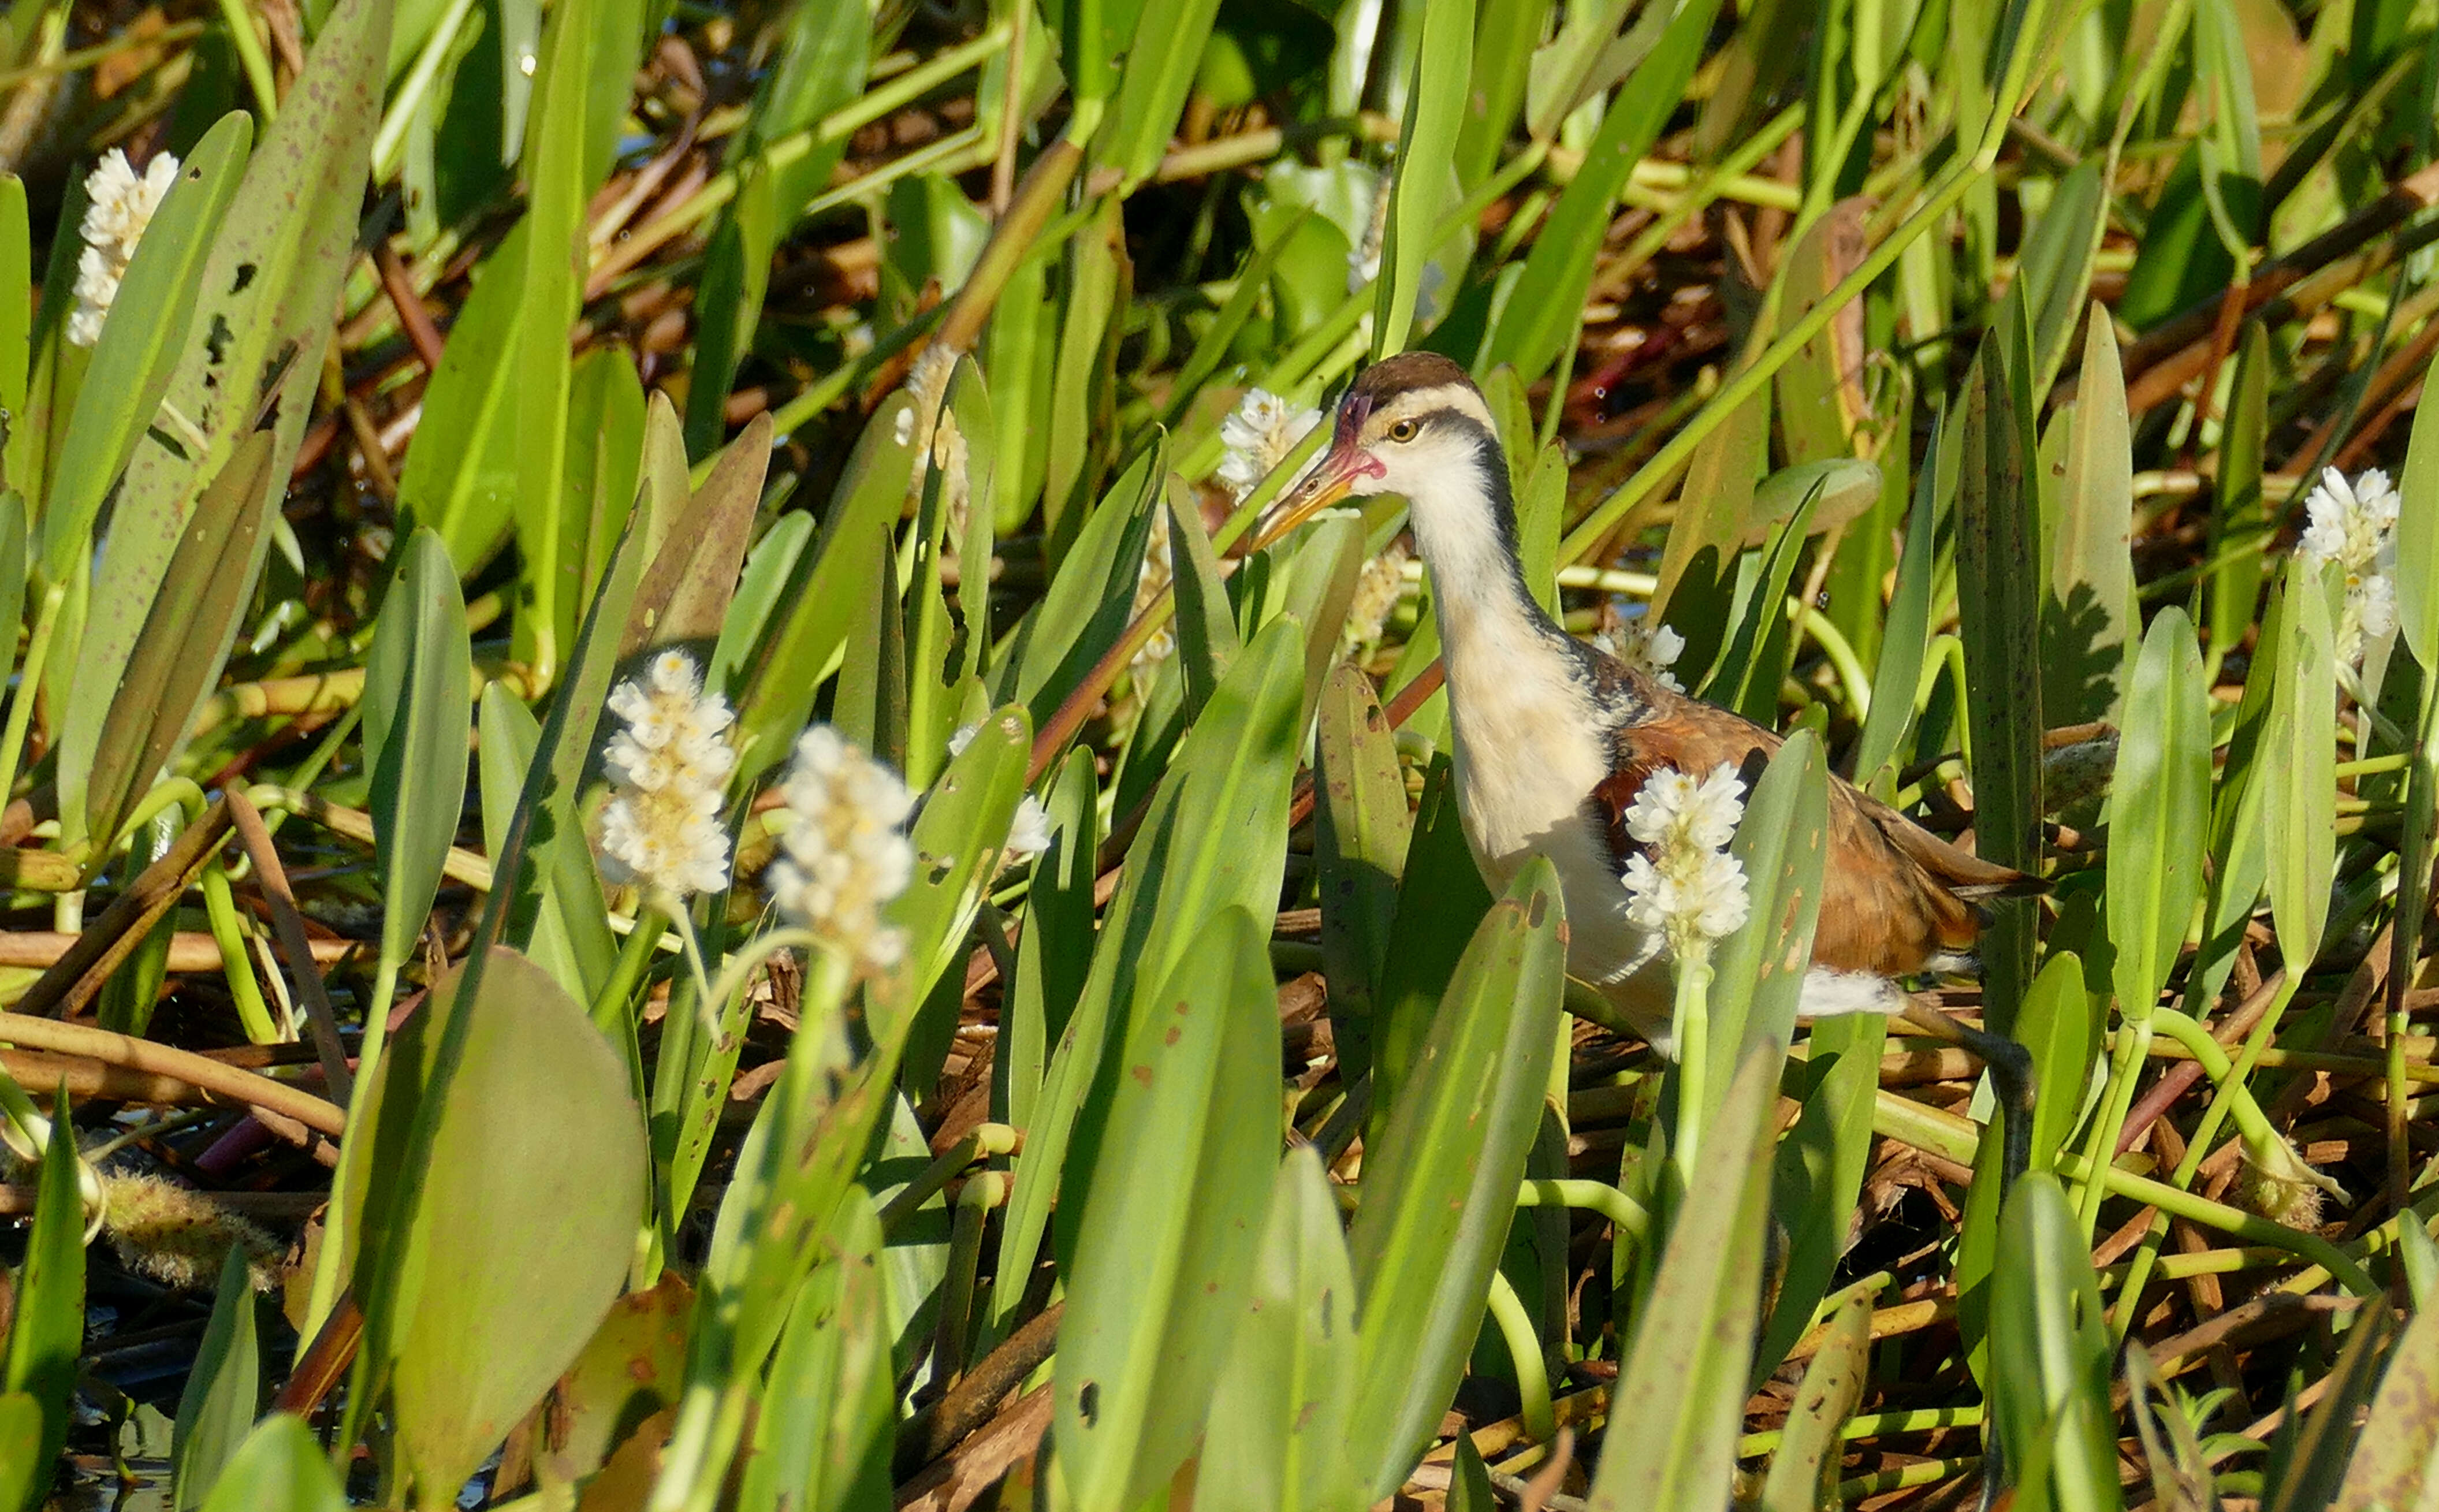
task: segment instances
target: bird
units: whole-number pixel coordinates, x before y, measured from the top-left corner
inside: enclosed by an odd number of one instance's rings
[[[1507,463],[1491,413],[1463,367],[1440,354],[1409,351],[1367,366],[1337,404],[1329,446],[1284,495],[1257,538],[1272,542],[1347,496],[1402,495],[1418,556],[1430,567],[1453,738],[1453,782],[1463,830],[1483,880],[1497,894],[1533,856],[1546,857],[1558,875],[1569,928],[1567,967],[1664,1052],[1672,996],[1664,951],[1630,916],[1623,875],[1638,848],[1626,816],[1642,786],[1663,768],[1698,775],[1731,766],[1750,787],[1782,738],[1746,719],[1685,694],[1567,632],[1534,598],[1523,575]],[[2029,1058],[2014,1041],[1966,1026],[1902,989],[1901,978],[1967,971],[1987,902],[2041,891],[2039,879],[1967,853],[1835,774],[1828,780],[1828,849],[1811,963],[1803,984],[1799,1019],[1865,1011],[1899,1016],[1975,1051],[2029,1103]],[[2011,1145],[2030,1120],[2008,1119]]]

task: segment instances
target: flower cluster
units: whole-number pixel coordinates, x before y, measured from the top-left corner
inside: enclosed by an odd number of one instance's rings
[[[1222,421],[1220,434],[1226,451],[1215,475],[1236,499],[1243,500],[1287,457],[1322,418],[1316,409],[1293,406],[1282,398],[1258,387],[1248,391],[1234,411]]]
[[[1395,543],[1365,563],[1359,578],[1344,624],[1342,639],[1344,649],[1354,653],[1379,643],[1404,590],[1404,570],[1412,555],[1401,543]]]
[[[1686,646],[1683,636],[1665,624],[1653,625],[1647,616],[1627,623],[1612,633],[1605,632],[1593,636],[1593,645],[1670,691],[1683,692],[1682,682],[1669,670],[1682,655]]]
[[[704,692],[693,660],[679,651],[665,651],[654,657],[642,677],[619,685],[609,697],[609,708],[626,720],[626,728],[607,744],[603,760],[614,791],[604,811],[601,845],[605,874],[614,884],[632,881],[648,890],[678,898],[724,888],[728,882],[729,838],[721,822],[724,783],[736,760],[726,738],[733,717],[723,698]]]
[[[1664,934],[1673,952],[1682,957],[1708,951],[1709,943],[1736,930],[1747,918],[1749,902],[1743,867],[1725,850],[1742,815],[1744,785],[1732,766],[1722,763],[1701,779],[1669,767],[1657,770],[1642,786],[1624,816],[1629,833],[1645,850],[1629,858],[1623,879],[1629,897],[1629,919],[1639,927]]]
[[[2395,560],[2394,529],[2402,501],[2385,472],[2376,469],[2360,473],[2351,484],[2332,466],[2305,500],[2309,521],[2298,545],[2304,560],[2313,563],[2335,561],[2342,567],[2346,593],[2337,636],[2337,655],[2341,662],[2356,662],[2368,642],[2385,641],[2397,628],[2394,578]]]
[[[1155,510],[1130,613],[1130,620],[1139,619],[1173,583],[1168,511],[1163,508]],[[1139,680],[1175,652],[1174,618],[1165,620],[1130,662],[1130,676]]]
[[[78,304],[68,319],[66,336],[73,345],[89,347],[96,344],[137,245],[180,169],[178,158],[166,151],[155,154],[139,177],[121,150],[114,148],[101,158],[85,182],[88,205],[80,228],[84,246],[80,255],[74,291]]]
[[[881,911],[910,885],[915,852],[902,829],[915,799],[899,776],[824,724],[801,735],[781,793],[793,821],[780,838],[785,854],[767,873],[773,899],[782,914],[828,941],[864,970],[886,970],[905,955],[904,931],[881,922]]]
[[[1046,809],[1037,797],[1027,793],[1023,797],[1015,813],[1003,850],[1008,863],[1047,852],[1051,843],[1053,827]],[[978,725],[969,724],[960,727],[949,738],[948,750],[952,757],[962,755],[978,731]]]

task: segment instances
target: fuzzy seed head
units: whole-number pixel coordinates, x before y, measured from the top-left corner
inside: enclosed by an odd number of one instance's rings
[[[2383,470],[2368,470],[2350,482],[2335,467],[2324,469],[2321,481],[2305,498],[2308,524],[2299,542],[2299,554],[2308,563],[2337,562],[2343,572],[2345,597],[2337,634],[2337,655],[2350,664],[2361,658],[2367,642],[2384,641],[2397,630],[2394,578],[2395,563],[2394,527],[2402,506],[2400,497]]]
[[[1321,420],[1318,410],[1291,405],[1284,398],[1256,387],[1246,393],[1235,410],[1222,422],[1220,434],[1226,451],[1215,475],[1238,501],[1244,499],[1281,463]]]
[[[178,158],[166,151],[156,154],[138,176],[120,149],[114,148],[105,154],[85,180],[88,205],[79,230],[83,243],[74,288],[77,304],[67,322],[66,336],[73,345],[87,347],[95,346],[136,247],[181,169]]]
[[[704,692],[693,661],[681,651],[664,651],[652,659],[643,676],[617,685],[607,703],[627,724],[605,747],[604,765],[614,791],[603,813],[600,847],[605,877],[614,884],[632,882],[677,898],[724,889],[729,880],[729,838],[721,822],[722,792],[736,758],[726,738],[733,717],[722,697]]]
[[[1645,849],[1629,858],[1622,879],[1629,894],[1629,918],[1639,927],[1664,934],[1679,957],[1708,951],[1710,943],[1740,928],[1750,911],[1746,881],[1740,863],[1725,850],[1741,818],[1743,784],[1732,766],[1722,763],[1702,779],[1668,767],[1651,774],[1624,815],[1628,831]]]
[[[896,966],[905,954],[904,932],[881,922],[882,910],[904,891],[913,878],[914,851],[902,829],[915,799],[899,775],[823,724],[800,736],[782,793],[792,822],[780,838],[785,855],[769,869],[773,899],[784,916],[826,939],[862,970],[881,971]]]
[[[276,1284],[283,1248],[258,1226],[221,1206],[205,1194],[150,1174],[105,1172],[100,1179],[105,1201],[104,1230],[124,1265],[175,1290],[200,1290],[213,1288],[232,1245],[247,1254],[253,1288],[264,1291]]]

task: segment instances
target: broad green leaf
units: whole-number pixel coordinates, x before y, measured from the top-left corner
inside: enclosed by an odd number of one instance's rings
[[[2074,404],[2056,423],[2066,425],[2066,459],[2051,537],[2046,592],[2041,606],[2042,694],[2044,717],[2059,725],[2116,717],[2124,693],[2127,647],[2139,631],[2130,547],[2133,505],[2130,434],[2118,348],[2107,310],[2095,303],[2092,311]]]
[[[88,874],[99,869],[130,811],[188,736],[198,705],[218,681],[269,544],[265,525],[278,490],[270,471],[274,437],[257,431],[241,444],[198,503],[124,665],[115,671],[89,659],[78,676],[88,708],[105,685],[113,690],[90,749],[80,740],[63,744],[60,766],[63,806],[82,788],[84,827],[97,847],[87,863]],[[77,719],[68,731],[80,735],[86,725]]]
[[[1514,1218],[1516,1195],[1539,1124],[1557,1039],[1563,977],[1564,936],[1558,879],[1547,861],[1537,857],[1525,864],[1473,934],[1377,1147],[1366,1159],[1363,1201],[1348,1236],[1360,1299],[1359,1365],[1346,1413],[1346,1442],[1369,1499],[1386,1496],[1404,1481],[1449,1405],[1484,1317],[1485,1299]]]
[[[49,1470],[56,1465],[68,1432],[85,1323],[85,1218],[79,1165],[64,1095],[54,1109],[53,1136],[45,1140],[35,1197],[35,1209],[23,1262],[15,1276],[13,1311],[0,1367],[0,1394],[27,1394],[37,1403],[41,1416],[37,1489],[47,1490]]]
[[[576,362],[571,379],[562,525],[561,529],[556,634],[560,645],[572,644],[581,617],[632,510],[637,507],[650,410],[632,359],[621,348],[596,347]]]
[[[1730,1482],[1755,1329],[1771,1180],[1770,1137],[1779,1068],[1778,1055],[1757,1044],[1744,1056],[1703,1146],[1693,1180],[1705,1199],[1688,1202],[1675,1220],[1614,1388],[1615,1399],[1642,1404],[1633,1433],[1607,1435],[1588,1503],[1598,1512],[1703,1505],[1718,1500]]]
[[[2271,910],[2285,956],[2306,963],[2317,954],[2327,924],[2335,863],[2335,757],[2336,684],[2326,573],[2292,558],[2283,581],[2283,632],[2270,651],[2276,661],[2269,718],[2260,741],[2258,779],[2265,796],[2263,811],[2268,845],[2267,880]]]
[[[916,876],[905,893],[891,905],[888,916],[905,931],[908,971],[873,990],[871,1010],[877,1019],[912,1012],[951,965],[965,960],[969,935],[984,889],[995,875],[1021,795],[1033,730],[1023,710],[1011,704],[979,722],[969,743],[930,788],[911,833],[916,858]]]
[[[1803,1112],[1775,1149],[1771,1209],[1787,1231],[1785,1265],[1753,1366],[1755,1379],[1767,1378],[1807,1329],[1844,1256],[1863,1177],[1870,1166],[1876,1137],[1871,1125],[1888,1022],[1877,1014],[1852,1014],[1819,1020],[1809,1029],[1807,1057],[1798,1072]]]
[[[62,581],[89,548],[102,505],[148,429],[162,425],[157,416],[183,353],[214,237],[237,192],[252,141],[251,117],[233,112],[209,132],[184,165],[142,237],[115,298],[61,444],[56,482],[42,515],[41,560],[46,580]],[[186,416],[192,423],[209,423],[204,417]],[[178,449],[187,451],[192,443],[182,437]]]
[[[329,1454],[305,1419],[284,1412],[263,1417],[227,1463],[210,1499],[204,1503],[205,1512],[344,1512],[348,1503]]]
[[[1700,689],[1710,701],[1759,721],[1773,717],[1786,660],[1792,650],[1784,606],[1797,560],[1801,556],[1823,492],[1818,480],[1791,515],[1774,524],[1760,554],[1738,560],[1734,596],[1725,619],[1728,637]]]
[[[409,536],[401,548],[401,564],[383,605],[365,663],[364,745],[371,778],[370,803],[385,894],[381,958],[393,971],[412,957],[431,908],[463,805],[471,722],[471,649],[456,570],[439,535],[425,527]]]
[[[181,415],[187,425],[153,423],[137,442],[111,508],[110,546],[94,601],[113,606],[150,605],[201,492],[222,473],[248,435],[266,427],[274,437],[266,472],[285,484],[309,420],[347,270],[355,254],[371,139],[382,106],[381,75],[393,7],[374,0],[343,0],[330,9],[276,118],[260,138],[194,282],[195,306],[159,416]],[[79,665],[117,666],[134,641],[138,622],[130,614],[96,617],[87,627]]]
[[[2026,997],[2015,1032],[2032,1058],[2036,1094],[2028,1169],[2051,1170],[2060,1150],[2082,1118],[2093,1063],[2103,1045],[2079,955],[2071,951],[2055,951],[2044,963]]]
[[[1194,957],[1211,922],[1231,904],[1250,910],[1267,930],[1280,891],[1291,786],[1300,750],[1296,719],[1302,689],[1303,634],[1291,617],[1275,620],[1249,644],[1169,762],[1129,853],[1146,863],[1127,865],[1103,918],[1089,973],[1055,1051],[1026,1136],[1003,1227],[998,1274],[1023,1273],[1034,1264],[1054,1203],[1070,1226],[1085,1207],[1095,1173],[1100,1125],[1121,1076],[1120,1054],[1137,1022],[1161,1010],[1157,991],[1182,961]],[[1021,1298],[1007,1288],[993,1294],[994,1318],[1011,1318]]]
[[[1775,410],[1789,462],[1800,465],[1854,457],[1854,431],[1868,416],[1863,385],[1866,359],[1863,302],[1848,302],[1774,377]],[[1868,250],[1868,201],[1857,196],[1828,206],[1786,252],[1779,280],[1780,324],[1785,326],[1815,307],[1860,264]]]
[[[534,1461],[537,1478],[545,1489],[573,1485],[592,1475],[625,1439],[677,1400],[686,1354],[687,1324],[696,1295],[674,1272],[665,1272],[654,1287],[619,1297],[573,1364],[558,1380],[539,1417]]]
[[[1990,1282],[1991,1410],[2019,1489],[2020,1504],[2074,1510],[2121,1506],[2110,1385],[2110,1343],[2081,1224],[2054,1175],[2037,1170],[2019,1179],[2005,1200],[1997,1265]]]
[[[1318,712],[1314,848],[1322,919],[1322,949],[1331,1024],[1342,1075],[1352,1079],[1370,1071],[1374,1008],[1383,981],[1413,823],[1393,735],[1369,677],[1349,663],[1330,671]]]
[[[733,686],[739,756],[735,782],[747,785],[786,757],[810,716],[820,686],[848,636],[861,584],[868,578],[874,552],[900,513],[915,468],[913,398],[901,392],[882,403],[866,423],[837,484],[816,550],[798,554],[761,635],[734,661],[741,681]]]
[[[1263,926],[1240,906],[1220,910],[1193,955],[1181,963],[1130,1028],[1077,1238],[1054,1373],[1056,1425],[1064,1482],[1079,1509],[1133,1507],[1167,1481],[1198,1436],[1242,1307],[1276,1156],[1275,999]]]
[[[689,378],[685,429],[688,453],[708,456],[727,435],[727,400],[739,367],[750,351],[761,313],[783,212],[775,203],[772,173],[751,157],[739,165],[736,191],[711,237],[696,295],[698,322],[694,366]],[[862,37],[864,19],[858,5],[843,4],[797,8],[798,18],[845,17]]]
[[[202,1505],[225,1466],[238,1451],[259,1413],[261,1384],[250,1263],[244,1245],[231,1244],[223,1263],[214,1307],[179,1400],[172,1453],[173,1506],[178,1512]]]
[[[2042,713],[2038,649],[2038,576],[2024,570],[2033,556],[2035,502],[2027,481],[2031,415],[2021,330],[2012,331],[2003,322],[1985,339],[1968,377],[1963,400],[1956,515],[1958,588],[1967,675],[1967,722],[1970,734],[1978,854],[2000,864],[2038,870]],[[1994,903],[1983,946],[1988,1025],[2004,1034],[2030,979],[2034,939],[2031,904],[2017,900]]]
[[[2416,662],[2426,669],[2439,667],[2439,404],[2427,409],[2417,404],[2404,464],[2397,483],[2400,504],[2394,537],[2396,562],[2394,576],[2400,631]]]
[[[810,512],[794,511],[781,516],[752,548],[730,598],[705,674],[706,687],[721,691],[733,689],[740,680],[740,664],[780,609],[780,595],[815,530]]]
[[[13,173],[0,174],[0,404],[13,418],[5,441],[7,466],[0,469],[0,485],[22,492],[39,486],[40,480],[23,473],[22,456],[31,455],[28,436],[23,442],[18,433],[26,428],[28,407],[34,298],[30,228],[24,180]]]
[[[1198,1481],[1196,1503],[1211,1512],[1266,1512],[1285,1506],[1318,1512],[1353,1512],[1368,1503],[1344,1439],[1344,1419],[1357,1361],[1355,1287],[1336,1203],[1315,1149],[1299,1144],[1278,1167],[1251,1275],[1249,1307],[1238,1323],[1213,1396],[1202,1457],[1208,1469]]]
[[[882,1241],[876,1207],[861,1188],[850,1188],[825,1240],[826,1255],[800,1286],[777,1345],[751,1441],[753,1448],[737,1502],[740,1512],[834,1512],[888,1505],[895,1398],[881,1255]]]
[[[1167,500],[1169,556],[1176,594],[1174,633],[1178,647],[1180,674],[1184,678],[1186,716],[1189,720],[1198,715],[1242,645],[1225,586],[1196,500],[1180,486],[1171,489]]]
[[[1427,770],[1407,848],[1373,1009],[1371,1054],[1372,1094],[1365,1136],[1367,1146],[1378,1145],[1404,1098],[1454,970],[1493,901],[1464,836],[1451,763],[1443,754]]]
[[[1574,338],[1611,211],[1636,163],[1648,153],[1679,104],[1700,61],[1718,8],[1718,0],[1691,0],[1671,18],[1657,46],[1635,68],[1611,105],[1576,174],[1560,196],[1525,259],[1522,285],[1532,296],[1509,301],[1485,345],[1484,366],[1510,364],[1527,382],[1546,374]]]
[[[2373,1306],[2354,1321],[2335,1367],[2324,1376],[2320,1398],[2305,1417],[2300,1432],[2282,1432],[2272,1442],[2270,1458],[2263,1473],[2261,1504],[2270,1512],[2317,1512],[2335,1503],[2359,1437],[2358,1426],[2379,1383],[2386,1358],[2400,1330],[2390,1308]]]
[[[1038,725],[1047,720],[1059,701],[1119,638],[1131,618],[1131,605],[1168,461],[1165,437],[1137,458],[1106,492],[1065,554],[1043,596],[1019,626],[1011,650],[1002,664],[997,697],[1014,697],[1027,703]]]
[[[625,1064],[577,1003],[536,965],[512,952],[493,948],[469,1003],[464,968],[443,980],[383,1059],[361,1127],[371,1136],[347,1157],[364,1165],[369,1204],[406,1165],[399,1158],[430,1088],[430,1073],[456,1015],[469,1016],[455,1074],[447,1080],[429,1159],[416,1189],[386,1200],[408,1213],[417,1285],[402,1296],[412,1310],[393,1324],[391,1375],[397,1441],[422,1506],[445,1506],[508,1430],[576,1359],[622,1287],[644,1202],[645,1132]]]
[[[1118,317],[1131,294],[1131,263],[1128,258],[1121,201],[1109,195],[1089,222],[1068,243],[1057,350],[1049,381],[1053,399],[1043,448],[1042,517],[1046,560],[1057,582],[1065,580],[1065,560],[1085,524],[1116,443],[1114,416],[1117,347],[1125,322]],[[1256,261],[1239,275],[1241,280],[1259,280],[1244,301],[1247,311],[1270,283],[1268,262]],[[1181,399],[1199,392],[1223,353],[1216,350],[1189,391],[1181,384]],[[1238,302],[1233,295],[1219,316],[1222,325]],[[1185,370],[1193,373],[1200,350]]]
[[[2372,1512],[2377,1508],[2429,1508],[2439,1490],[2439,1314],[2417,1308],[2392,1351],[2333,1507],[2339,1512]],[[2419,1222],[2408,1222],[2406,1228],[2420,1232]]]
[[[1408,86],[1387,215],[1376,300],[1372,352],[1375,359],[1399,352],[1408,346],[1416,322],[1427,269],[1436,249],[1434,242],[1452,191],[1462,191],[1450,169],[1464,122],[1471,77],[1475,0],[1440,0],[1421,10],[1418,42]]]
[[[1779,1447],[1772,1457],[1760,1502],[1761,1512],[1814,1512],[1821,1506],[1837,1504],[1836,1482],[1840,1460],[1840,1432],[1860,1400],[1869,1372],[1871,1293],[1860,1289],[1849,1292],[1828,1318],[1830,1333],[1806,1369]]]
[[[2181,610],[2170,606],[2152,620],[2133,672],[2112,788],[2107,874],[2109,934],[2114,952],[2113,985],[2122,1011],[2130,1017],[2147,1014],[2174,967],[2204,885],[2203,864],[2210,815],[2212,738],[2209,695],[2192,626]]]
[[[1471,57],[1471,83],[1466,97],[1464,116],[1454,155],[1460,183],[1469,192],[1489,174],[1503,153],[1525,100],[1535,48],[1541,43],[1551,9],[1550,0],[1478,0]]]
[[[1029,889],[1025,925],[1018,940],[1015,977],[1001,1007],[1000,1039],[993,1052],[993,1120],[1030,1129],[1051,1054],[1088,977],[1094,943],[1095,867],[1099,839],[1097,792],[1093,753],[1073,751],[1060,768],[1045,804],[1053,827],[1052,847],[1036,862]]]

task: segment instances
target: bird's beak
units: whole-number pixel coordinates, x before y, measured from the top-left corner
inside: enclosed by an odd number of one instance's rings
[[[1269,546],[1315,515],[1349,497],[1360,480],[1383,476],[1383,465],[1357,442],[1362,416],[1352,405],[1340,411],[1331,446],[1296,487],[1274,505],[1249,549],[1259,550]]]

